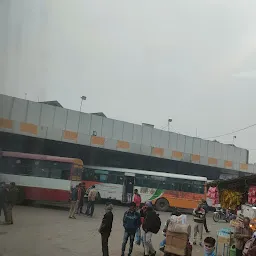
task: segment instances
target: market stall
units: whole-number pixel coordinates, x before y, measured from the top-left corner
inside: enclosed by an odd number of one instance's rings
[[[210,206],[217,207],[221,206],[223,209],[240,210],[243,204],[256,205],[256,175],[251,175],[249,176],[244,176],[236,179],[226,180],[213,181],[213,182],[207,184],[208,191],[207,200]]]
[[[240,216],[245,217],[249,217],[251,220],[251,228],[256,232],[256,175],[252,175],[235,179],[223,181],[215,181],[208,184],[208,201],[214,207],[220,207],[229,211],[235,211],[237,215],[239,213],[240,215],[237,219],[230,222],[230,229],[223,229],[218,231],[217,236],[217,243],[216,248],[217,254],[220,243],[225,246],[221,255],[235,255],[235,250],[233,233],[235,228],[241,224],[239,220]]]

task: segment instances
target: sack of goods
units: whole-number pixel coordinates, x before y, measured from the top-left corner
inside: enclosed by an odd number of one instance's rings
[[[166,236],[166,242],[165,251],[166,253],[170,253],[178,255],[183,256],[187,255],[188,246],[188,242],[191,232],[191,227],[189,224],[185,223],[186,224],[176,223],[178,222],[182,222],[180,216],[179,216],[178,219],[171,219],[167,229]],[[183,223],[186,218],[183,217],[183,221]]]

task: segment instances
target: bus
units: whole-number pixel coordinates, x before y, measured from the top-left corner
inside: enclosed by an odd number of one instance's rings
[[[125,203],[130,202],[133,194],[133,190],[137,189],[141,197],[143,203],[151,200],[157,211],[167,211],[170,207],[174,207],[186,209],[194,209],[202,199],[206,199],[206,189],[207,178],[203,177],[157,172],[131,169],[115,168],[91,166],[85,166],[82,175],[82,180],[88,189],[94,185],[98,191],[100,198],[115,200]]]
[[[33,154],[14,152],[0,151],[0,182],[10,183],[11,182],[15,182],[19,189],[18,203],[22,203],[25,201],[39,201],[47,203],[48,202],[68,202],[71,188],[81,182],[81,175],[83,168],[83,163],[81,159]]]

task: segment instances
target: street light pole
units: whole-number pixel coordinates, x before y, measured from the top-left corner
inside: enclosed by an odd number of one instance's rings
[[[168,121],[168,133],[170,130],[170,124],[173,120],[169,118]]]
[[[86,100],[86,96],[81,96],[81,102],[80,107],[80,111],[81,113],[82,105],[83,101]]]
[[[236,138],[236,137],[237,136],[233,136],[233,146]]]

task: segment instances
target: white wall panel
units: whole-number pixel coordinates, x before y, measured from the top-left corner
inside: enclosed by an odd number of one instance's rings
[[[63,130],[64,130],[66,126],[67,116],[67,109],[59,108],[61,107],[56,107],[54,118],[54,128],[59,128]]]
[[[102,136],[108,138],[112,138],[113,134],[113,132],[114,120],[112,119],[104,118],[103,116],[102,131]]]
[[[125,141],[131,142],[133,137],[133,124],[127,122],[123,122],[123,134],[122,139]]]
[[[240,162],[241,160],[241,149],[236,147],[234,149],[234,159],[235,157],[234,161],[236,162]]]
[[[168,134],[170,135],[169,138],[169,148],[173,150],[177,150],[177,144],[178,138],[178,134],[171,132]]]
[[[208,141],[200,139],[200,155],[203,156],[208,156]]]
[[[28,101],[22,100],[23,99],[14,98],[13,106],[12,110],[11,119],[16,121],[25,122],[27,113],[27,109]]]
[[[81,113],[80,117],[79,130],[78,128],[79,133],[87,134],[88,135],[93,135],[91,134],[90,133],[91,119],[91,115],[86,113]]]
[[[122,140],[123,138],[123,129],[124,123],[122,121],[114,120],[113,134],[113,138],[118,140]]]
[[[133,140],[132,138],[133,143],[140,144],[141,144],[142,138],[142,126],[134,124],[133,135]]]
[[[221,144],[221,146],[222,152],[221,150],[222,154],[222,159],[227,160],[228,160],[228,145]]]
[[[214,157],[218,159],[222,159],[222,155],[221,144],[218,142],[214,142],[214,148],[215,154],[214,152]]]
[[[185,150],[185,136],[181,134],[178,134],[177,145],[177,150],[181,152],[184,152]]]
[[[66,128],[64,129],[71,131],[77,132],[78,131],[78,127],[80,115],[80,112],[71,110],[68,110],[67,117]]]
[[[161,133],[160,146],[161,148],[168,149],[169,145],[169,132],[165,131],[162,130]]]
[[[53,127],[54,123],[54,121],[55,111],[56,107],[45,104],[40,104],[41,106],[41,112],[40,121],[40,125],[48,127]]]
[[[34,125],[39,125],[41,113],[41,104],[40,104],[33,102],[29,101],[28,105],[27,116],[26,122],[29,123],[36,124]]]
[[[213,157],[214,159],[215,155],[214,142],[208,141],[207,140],[208,144],[207,147],[208,145],[208,150],[207,153],[208,151],[208,156],[211,157]]]
[[[228,145],[228,159],[229,161],[233,161],[235,157],[235,147],[233,146]]]
[[[96,115],[91,115],[91,125],[90,130],[91,136],[95,130],[96,134],[97,132],[97,136],[102,136],[102,129],[103,117]]]
[[[152,140],[152,134],[153,128],[149,126],[145,125],[142,125],[142,145],[151,146]]]
[[[247,162],[247,152],[249,152],[245,149],[240,149],[241,153],[240,162],[245,163]]]
[[[193,150],[193,143],[194,139],[193,137],[185,136],[185,151],[183,152],[187,153],[192,154]]]
[[[193,143],[193,154],[198,155],[200,155],[200,150],[201,144],[200,146],[201,140],[198,138],[194,138]]]
[[[11,119],[11,115],[12,107],[14,99],[13,97],[8,96],[1,94],[0,95],[0,117],[7,119]]]
[[[154,147],[160,147],[161,137],[162,131],[158,129],[153,129],[152,134],[152,139],[151,146]]]

